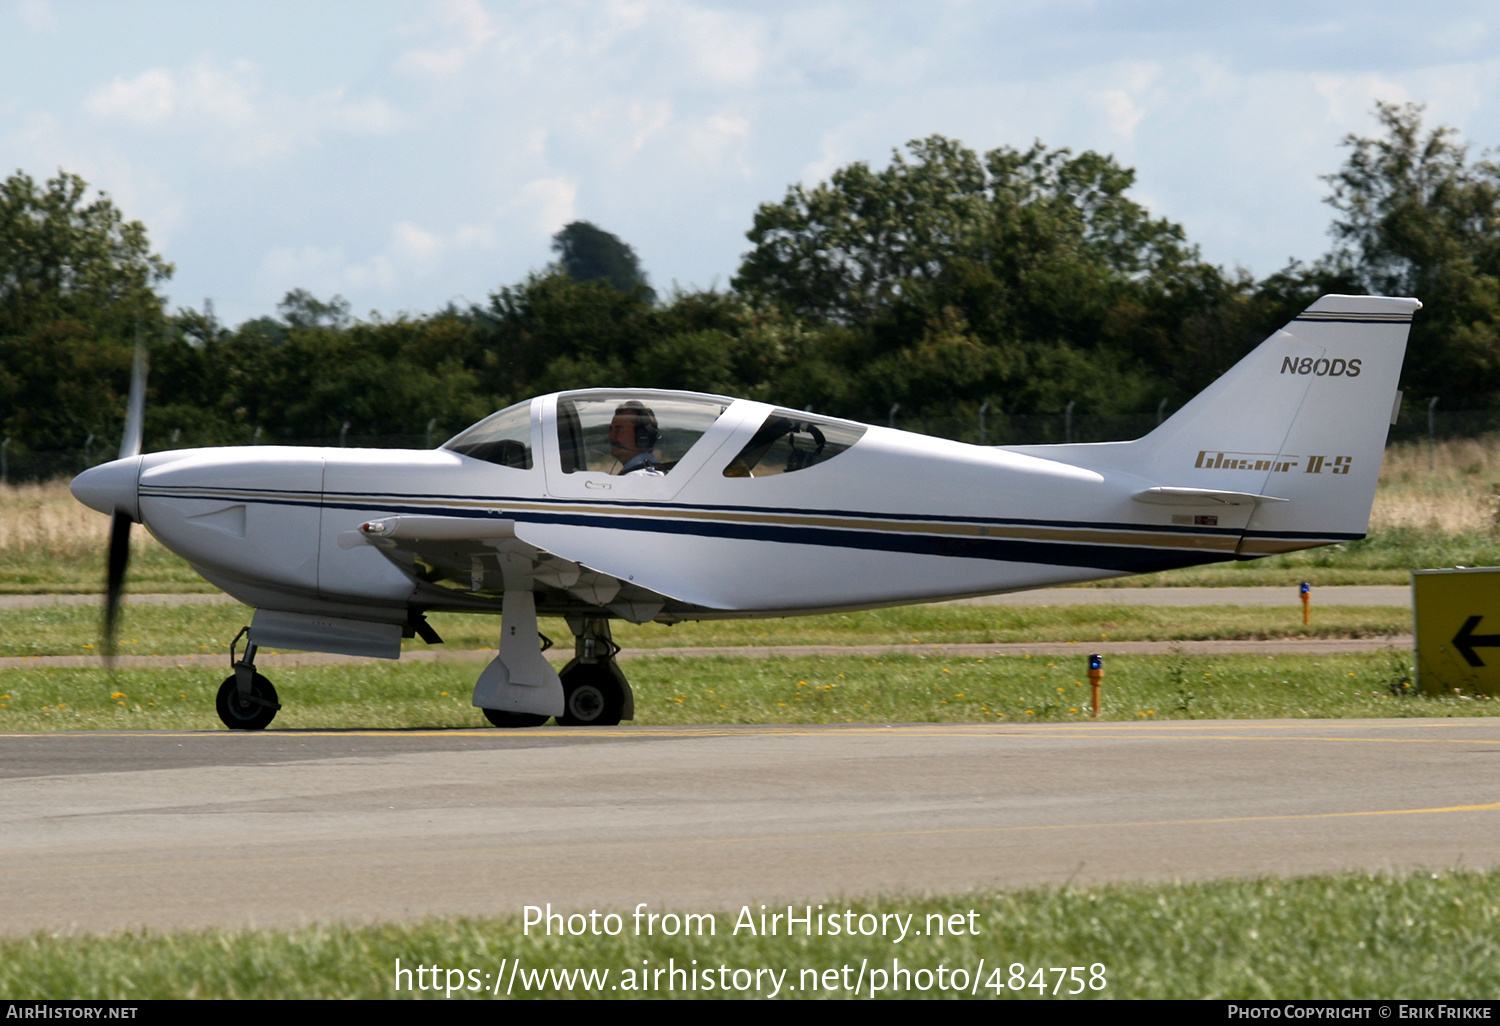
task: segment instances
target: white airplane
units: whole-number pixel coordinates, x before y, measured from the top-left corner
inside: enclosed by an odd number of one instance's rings
[[[616,661],[609,623],[795,615],[951,599],[1262,556],[1362,538],[1367,527],[1387,432],[1401,401],[1397,385],[1416,299],[1323,296],[1145,438],[1115,443],[984,447],[714,395],[652,390],[596,389],[546,395],[499,411],[432,451],[255,446],[140,453],[144,366],[138,361],[120,459],[83,472],[71,484],[78,500],[113,517],[106,624],[107,648],[123,581],[129,526],[138,521],[212,583],[255,609],[244,654],[218,693],[218,713],[229,728],[264,729],[280,707],[274,687],[253,668],[261,646],[399,659],[403,636],[440,642],[424,615],[435,610],[500,614],[500,653],[479,675],[472,701],[496,725],[614,724],[633,717],[633,694]],[[559,674],[541,654],[537,614],[565,616],[575,638],[575,656]]]

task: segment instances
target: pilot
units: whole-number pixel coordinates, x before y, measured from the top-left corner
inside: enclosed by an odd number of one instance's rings
[[[612,418],[609,435],[611,454],[621,465],[617,473],[621,475],[664,476],[653,450],[660,440],[658,422],[653,412],[639,401],[630,400],[617,407]]]

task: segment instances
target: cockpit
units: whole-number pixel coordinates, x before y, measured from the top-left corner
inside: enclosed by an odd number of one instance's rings
[[[725,478],[759,478],[801,471],[833,459],[854,445],[866,432],[866,426],[787,409],[777,408],[715,396],[639,391],[592,390],[558,395],[554,414],[545,418],[557,451],[547,474],[665,478],[684,466],[692,477],[714,451],[722,453],[711,472]],[[443,448],[508,468],[530,470],[536,464],[534,407],[546,399],[518,403],[485,419],[446,442]],[[716,436],[701,452],[693,451],[710,432]],[[724,418],[733,407],[738,415]]]

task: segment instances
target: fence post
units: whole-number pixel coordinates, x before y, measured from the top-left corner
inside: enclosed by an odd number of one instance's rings
[[[345,447],[347,443],[346,441],[348,430],[350,426],[350,422],[344,421],[341,428],[339,440],[340,447]]]
[[[1164,420],[1165,409],[1168,401],[1165,397],[1160,402],[1157,409],[1157,425],[1159,426]]]
[[[1429,473],[1435,469],[1435,407],[1440,398],[1435,396],[1430,398],[1428,405],[1428,430],[1429,452]]]
[[[1071,444],[1073,437],[1073,410],[1075,405],[1075,401],[1070,400],[1065,407],[1065,443]]]
[[[426,429],[426,448],[432,448],[432,437],[434,429],[436,425],[436,417],[429,420]]]
[[[979,428],[981,445],[987,445],[987,436],[985,415],[989,407],[989,401],[984,401],[978,411]]]
[[[894,429],[894,423],[896,414],[900,407],[900,403],[893,403],[889,412],[888,426]]]

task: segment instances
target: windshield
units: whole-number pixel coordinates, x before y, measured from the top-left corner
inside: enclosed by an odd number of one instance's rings
[[[528,471],[533,465],[531,442],[531,404],[529,400],[498,412],[483,420],[446,442],[442,448],[499,465]]]

